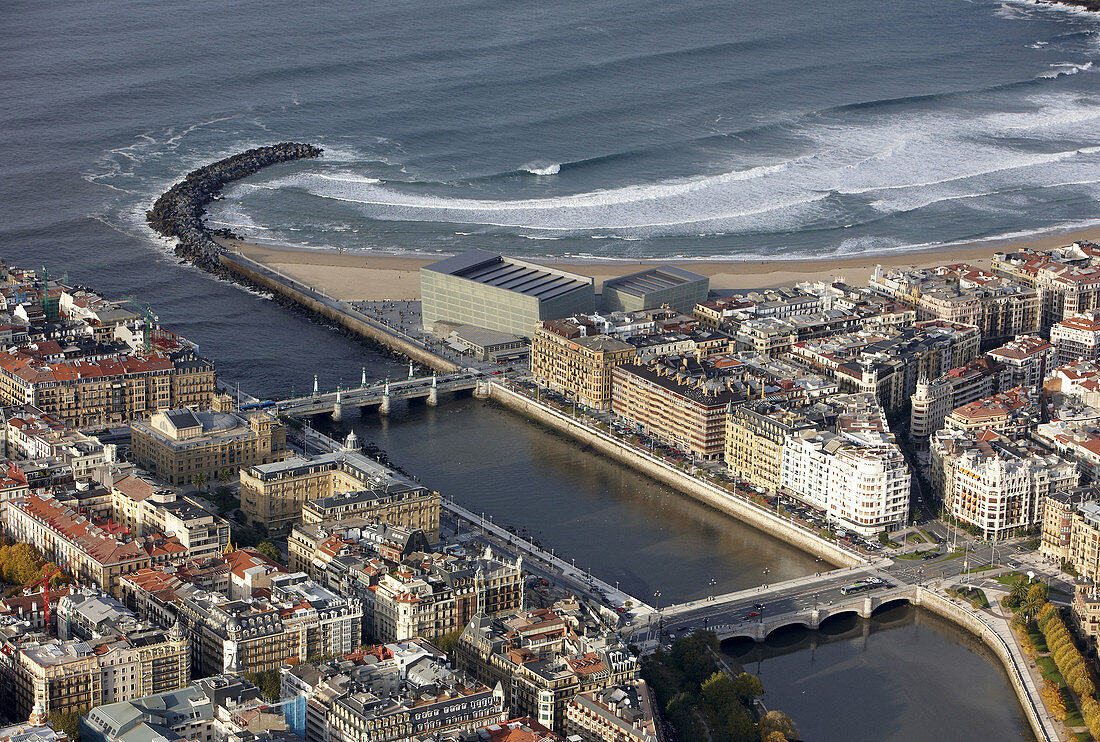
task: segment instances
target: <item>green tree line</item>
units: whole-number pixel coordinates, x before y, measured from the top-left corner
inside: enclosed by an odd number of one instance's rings
[[[709,739],[713,742],[784,742],[798,738],[797,730],[787,715],[777,711],[770,712],[758,719],[755,700],[764,693],[760,680],[751,674],[741,673],[735,677],[723,671],[716,659],[719,645],[714,632],[697,632],[674,642],[669,653],[661,649],[643,660],[642,675],[650,686],[664,715],[677,730],[680,739]]]

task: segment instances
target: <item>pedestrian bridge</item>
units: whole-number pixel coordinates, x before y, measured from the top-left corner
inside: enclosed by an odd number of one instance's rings
[[[874,592],[855,595],[829,605],[824,604],[771,616],[766,615],[734,624],[707,625],[708,630],[714,631],[720,641],[739,638],[747,638],[762,642],[775,631],[792,626],[797,626],[812,630],[818,629],[826,620],[848,614],[857,615],[862,618],[868,618],[881,609],[903,603],[920,605],[920,588],[915,585],[904,585]]]
[[[360,386],[331,392],[318,392],[315,385],[314,393],[267,403],[258,403],[254,406],[272,408],[278,413],[295,416],[303,416],[329,413],[335,421],[341,419],[343,413],[350,409],[376,407],[381,414],[389,414],[392,401],[399,399],[425,399],[429,405],[437,405],[440,393],[473,392],[475,396],[489,396],[489,382],[481,372],[464,371],[450,374],[411,378],[394,382],[389,380],[368,384],[364,381]]]

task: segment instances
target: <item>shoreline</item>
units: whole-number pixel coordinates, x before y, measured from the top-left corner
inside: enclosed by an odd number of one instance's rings
[[[657,265],[675,265],[710,278],[712,291],[723,292],[792,286],[798,282],[827,279],[865,285],[876,264],[888,268],[928,268],[957,263],[966,263],[987,269],[994,252],[1027,248],[1040,250],[1058,247],[1082,240],[1100,241],[1100,226],[1072,231],[1052,233],[1031,238],[994,240],[902,252],[834,258],[755,261],[709,259],[608,259],[538,258],[534,261],[593,276],[599,292],[603,281]],[[349,301],[414,300],[419,298],[419,268],[447,256],[411,256],[366,254],[262,244],[227,238],[216,238],[220,244],[289,277],[319,289],[335,298]]]

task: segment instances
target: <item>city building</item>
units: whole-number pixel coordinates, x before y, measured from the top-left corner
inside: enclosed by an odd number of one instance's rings
[[[601,301],[601,311],[606,312],[625,311],[630,312],[667,306],[679,312],[690,313],[697,304],[706,300],[709,290],[709,278],[671,265],[662,265],[617,278],[605,280],[602,286]]]
[[[624,340],[601,334],[583,336],[575,324],[560,322],[545,322],[534,331],[531,353],[531,373],[539,385],[565,394],[578,403],[600,410],[606,410],[610,408],[612,389],[612,370],[617,366],[633,362],[636,356],[635,347]]]
[[[140,474],[128,473],[114,480],[110,488],[111,520],[125,527],[138,537],[172,533],[186,551],[186,558],[199,559],[218,556],[228,548],[230,529],[228,522],[212,513],[195,500],[179,495],[177,491],[167,488]]]
[[[897,269],[887,272],[878,264],[869,280],[869,288],[887,297],[916,308],[918,320],[941,320],[978,326],[983,338],[1010,337],[1039,330],[1041,317],[1039,293],[1034,286],[1021,284],[998,275],[965,265],[959,265],[922,269]]]
[[[1057,351],[1054,345],[1040,337],[1032,335],[1018,335],[1012,340],[998,348],[988,351],[985,356],[1003,367],[1005,376],[1002,382],[1004,388],[1022,386],[1034,391],[1038,390],[1046,377],[1057,365]]]
[[[530,716],[548,728],[557,731],[563,729],[567,707],[576,695],[633,682],[638,676],[638,661],[614,632],[577,633],[576,626],[550,609],[536,609],[495,617],[478,614],[465,628],[456,648],[457,666],[489,687],[500,687],[504,690],[506,706],[512,714]]]
[[[171,353],[160,352],[140,353],[117,351],[106,357],[97,355],[84,359],[49,360],[27,351],[7,353],[0,357],[0,402],[11,405],[30,404],[74,428],[117,424],[148,416],[156,411],[187,406],[210,407],[214,393],[215,372],[213,364],[188,347]]]
[[[1080,580],[1075,585],[1071,608],[1073,617],[1076,621],[1081,632],[1087,640],[1095,645],[1100,639],[1100,595],[1098,595],[1095,582],[1091,581]]]
[[[799,426],[785,435],[780,453],[779,491],[803,501],[822,511],[826,520],[842,528],[866,536],[903,527],[908,518],[911,475],[903,455],[895,443],[884,416],[873,395],[865,393],[837,396],[813,405],[813,425]]]
[[[93,709],[80,720],[80,735],[82,742],[244,742],[248,740],[265,740],[287,742],[294,737],[285,733],[287,727],[283,714],[270,707],[256,687],[243,678],[227,675],[198,679],[193,685],[165,693],[153,694],[131,700],[106,704]]]
[[[1070,316],[1052,326],[1050,333],[1050,340],[1057,352],[1057,361],[1059,365],[1081,360],[1094,361],[1100,358],[1100,312],[1093,311]]]
[[[1044,500],[1058,492],[1075,489],[1080,481],[1074,464],[1058,457],[1014,443],[992,431],[945,429],[936,433],[932,440],[932,479],[937,492],[942,496],[945,509],[955,518],[979,528],[984,538],[1000,540],[1038,524],[1043,515]]]
[[[639,679],[631,683],[577,694],[567,706],[564,724],[564,734],[575,735],[585,742],[663,742],[662,722],[654,695],[644,680]]]
[[[267,411],[256,411],[249,414],[183,409],[174,409],[156,413],[147,420],[130,422],[133,462],[172,485],[201,487],[219,480],[225,473],[235,478],[239,470],[255,465],[281,461],[287,457],[285,426]]]
[[[648,365],[626,364],[614,368],[612,374],[612,412],[618,417],[663,442],[690,452],[693,456],[707,460],[722,460],[725,450],[728,408],[734,403],[744,402],[744,396],[729,390],[721,381],[680,374],[661,364]]]
[[[9,501],[5,511],[6,531],[14,541],[28,543],[38,549],[45,558],[57,564],[63,564],[75,581],[97,585],[118,598],[119,581],[122,576],[150,566],[153,559],[152,544],[133,539],[128,530],[109,521],[97,522],[73,510],[52,497],[31,494],[19,499]]]
[[[439,740],[449,732],[500,722],[506,718],[503,690],[481,684],[462,670],[452,670],[445,654],[421,638],[376,646],[317,663],[307,663],[281,668],[281,706],[289,729],[307,742],[367,740],[374,742],[395,742],[409,740]],[[476,735],[478,741],[488,738]]]
[[[800,430],[815,429],[816,423],[798,412],[764,401],[732,407],[728,417],[725,454],[724,459],[731,476],[750,483],[770,494],[775,494],[781,485],[782,465],[784,447],[787,437]]]
[[[47,638],[41,634],[7,635],[0,642],[0,675],[9,690],[8,710],[14,715],[24,719],[35,707],[45,714],[55,711],[87,710],[100,705],[186,687],[190,680],[189,644],[180,626],[168,630],[136,621],[132,615],[106,604],[97,603],[85,621],[94,621],[95,629],[84,638],[64,640]]]
[[[303,662],[315,655],[340,655],[353,651],[361,641],[362,606],[357,599],[341,597],[299,573],[270,575],[266,597],[261,590],[249,598],[233,600],[222,594],[197,588],[162,570],[145,569],[122,578],[122,597],[125,604],[142,615],[161,621],[169,619],[180,622],[191,641],[193,669],[197,675],[270,671],[287,662]]]
[[[106,462],[105,448],[97,439],[68,428],[64,423],[31,405],[18,405],[0,410],[3,425],[1,429],[4,455],[11,458],[32,460],[56,458],[71,468],[74,480],[83,481],[90,479],[94,470]]]
[[[419,635],[432,641],[464,628],[476,614],[498,615],[524,609],[524,595],[522,557],[513,562],[496,558],[487,547],[485,554],[472,558],[434,563],[428,559],[419,566],[411,559],[381,577],[374,592],[374,615],[373,640],[377,642],[403,641]]]
[[[241,513],[248,522],[263,525],[272,534],[288,533],[295,523],[304,518],[306,523],[322,521],[329,518],[358,516],[424,531],[433,543],[439,539],[439,493],[428,489],[358,452],[343,450],[306,459],[295,457],[278,462],[253,466],[240,473]]]
[[[1041,504],[1042,514],[1039,552],[1060,565],[1072,562],[1072,535],[1074,515],[1078,507],[1084,503],[1100,499],[1100,490],[1090,485],[1073,489],[1060,491],[1047,495]]]
[[[595,303],[593,278],[480,250],[472,250],[422,267],[420,271],[422,318],[424,328],[430,331],[438,321],[476,326],[521,337],[530,337],[538,322],[593,311]]]
[[[1012,440],[1016,440],[1027,437],[1041,420],[1040,412],[1035,393],[1024,387],[1017,387],[954,409],[944,420],[944,428],[960,430],[991,431],[1005,436]]]
[[[982,357],[933,379],[922,378],[917,381],[915,390],[910,399],[910,433],[914,438],[925,439],[943,427],[945,420],[955,409],[998,393],[1011,387],[1006,385],[1009,379],[1015,378],[1004,365],[987,357]]]

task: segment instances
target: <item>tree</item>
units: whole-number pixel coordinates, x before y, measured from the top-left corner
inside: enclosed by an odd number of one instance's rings
[[[736,703],[726,714],[721,725],[725,738],[733,742],[757,742],[760,738],[756,726],[744,706]]]
[[[273,702],[279,700],[281,692],[281,682],[278,670],[269,670],[257,673],[247,672],[243,673],[243,677],[257,687],[266,700]]]
[[[191,484],[198,490],[203,492],[207,479],[206,474],[198,473],[191,476]]]
[[[67,709],[50,711],[49,716],[49,721],[55,730],[62,731],[66,734],[71,742],[79,742],[80,738],[80,732],[79,725],[81,717],[91,710],[87,707],[80,707]]]
[[[762,684],[759,678],[746,672],[743,672],[733,679],[733,685],[735,693],[742,704],[748,706],[752,703],[753,699],[763,695],[763,689]]]
[[[449,656],[457,645],[463,632],[463,629],[455,629],[455,630],[441,636],[434,642],[437,647]]]
[[[738,701],[731,678],[725,672],[715,671],[702,685],[700,691],[702,703],[709,708],[711,714],[716,715]]]
[[[229,481],[231,481],[233,474],[231,469],[226,468],[218,471],[218,480],[222,483],[223,487],[228,486]]]
[[[265,540],[260,542],[255,548],[261,554],[276,562],[280,562],[282,558],[281,552],[277,546],[269,540]]]
[[[780,711],[770,711],[761,718],[759,725],[762,739],[770,736],[775,732],[782,734],[785,739],[790,740],[798,739],[798,732],[791,718],[786,714]]]

